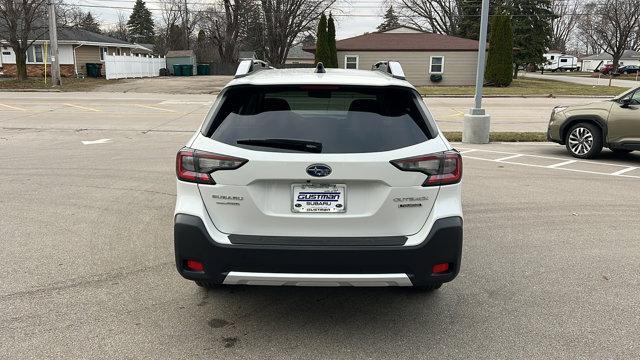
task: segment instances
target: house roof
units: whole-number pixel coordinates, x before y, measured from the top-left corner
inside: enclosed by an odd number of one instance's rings
[[[100,34],[79,28],[75,27],[59,27],[57,33],[59,43],[74,44],[101,45],[109,46],[114,45],[120,47],[125,47],[149,49],[139,44],[131,44],[126,41],[114,38],[106,35]],[[50,39],[48,29],[43,29],[37,33],[33,32],[30,37],[30,40],[43,41],[47,41]]]
[[[397,33],[375,32],[365,34],[358,36],[337,41],[336,48],[339,51],[477,51],[479,46],[479,41],[446,35],[426,32],[418,33]],[[315,52],[315,46],[305,47],[305,51]]]
[[[175,50],[173,51],[168,51],[166,55],[167,58],[180,57],[190,57],[194,56],[194,51],[192,50]]]
[[[640,52],[635,51],[631,50],[625,50],[622,55],[621,60],[640,60]],[[582,60],[613,60],[613,59],[612,55],[602,52],[604,53],[596,54],[589,56],[583,57]]]
[[[288,54],[288,59],[314,59],[314,55],[311,53],[303,50],[303,46],[304,45],[300,44],[290,48]]]

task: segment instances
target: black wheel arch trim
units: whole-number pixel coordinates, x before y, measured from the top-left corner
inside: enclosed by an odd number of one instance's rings
[[[606,142],[607,137],[608,129],[606,121],[599,116],[595,115],[575,115],[567,118],[560,127],[560,132],[562,144],[565,144],[566,140],[567,133],[571,127],[577,124],[582,122],[593,123],[597,125],[602,131],[603,139],[603,145],[608,143]]]

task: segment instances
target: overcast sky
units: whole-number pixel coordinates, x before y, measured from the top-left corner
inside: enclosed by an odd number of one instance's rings
[[[382,20],[382,16],[386,10],[386,4],[388,0],[338,0],[331,9],[335,15],[337,38],[341,39],[358,35],[367,32],[375,31],[376,27]],[[135,0],[68,0],[68,2],[78,5],[85,11],[91,11],[93,15],[99,19],[104,28],[115,24],[118,17],[118,12],[122,12],[128,18],[131,13]],[[161,13],[155,9],[159,8],[159,0],[147,0],[146,3],[148,8],[152,10],[154,17],[159,18]],[[194,6],[206,6],[207,3],[215,3],[215,0],[187,0],[189,3],[198,4]]]

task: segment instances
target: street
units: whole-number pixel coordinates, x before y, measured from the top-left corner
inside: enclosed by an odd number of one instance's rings
[[[543,143],[471,145],[455,144],[464,155],[463,204],[465,217],[463,263],[459,277],[432,294],[401,288],[310,288],[232,287],[206,291],[181,278],[175,268],[173,248],[173,210],[175,199],[175,155],[202,121],[214,97],[210,95],[89,94],[57,94],[3,93],[0,102],[0,151],[2,155],[0,225],[0,260],[4,266],[0,279],[0,357],[12,359],[33,358],[165,358],[265,359],[480,358],[604,358],[631,359],[639,357],[640,255],[638,208],[640,197],[640,152],[620,158],[605,150],[598,160],[574,161],[560,145]],[[588,102],[592,99],[491,99],[486,99],[488,112],[494,115],[493,131],[545,131],[552,106]],[[461,113],[473,103],[469,98],[426,98],[443,131],[462,130]]]

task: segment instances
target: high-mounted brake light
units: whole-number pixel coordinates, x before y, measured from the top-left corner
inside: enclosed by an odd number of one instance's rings
[[[391,161],[391,164],[403,171],[421,172],[428,176],[422,186],[435,186],[459,183],[462,176],[462,159],[460,154],[454,150],[426,155],[401,159]]]
[[[234,170],[245,164],[249,160],[223,155],[191,149],[185,147],[178,152],[176,159],[176,171],[178,179],[183,181],[210,184],[216,184],[210,174],[219,170]]]

